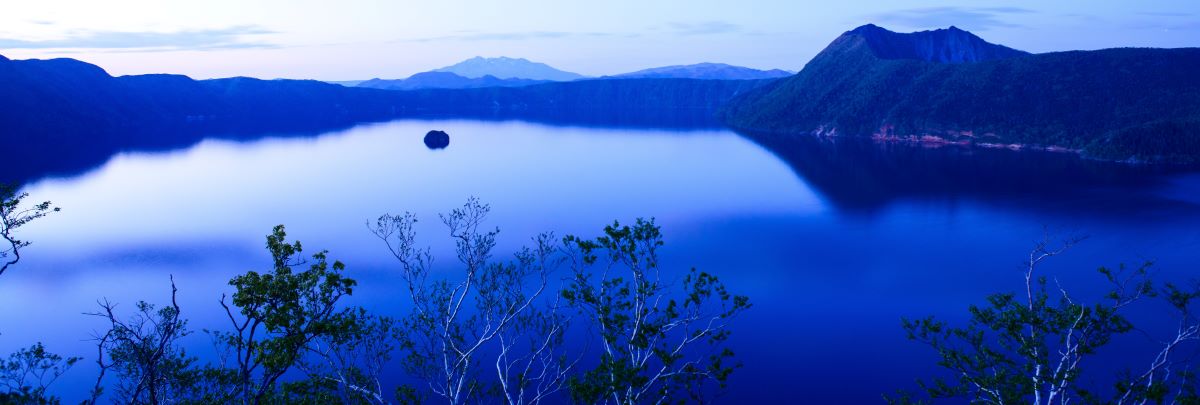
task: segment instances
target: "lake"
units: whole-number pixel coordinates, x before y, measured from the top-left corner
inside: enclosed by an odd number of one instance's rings
[[[278,223],[311,252],[326,248],[361,285],[348,302],[394,315],[405,304],[397,264],[364,224],[382,214],[410,211],[420,216],[419,237],[431,247],[441,270],[453,271],[452,244],[436,217],[475,196],[493,207],[488,224],[501,228],[498,252],[503,258],[541,231],[594,236],[614,220],[655,217],[665,236],[663,264],[675,276],[693,266],[719,276],[733,292],[748,295],[755,307],[734,322],[731,344],[742,364],[720,402],[880,402],[881,394],[915,387],[914,378],[936,374],[934,352],[905,338],[899,319],[932,315],[961,323],[968,305],[983,303],[986,294],[1020,289],[1022,259],[1046,230],[1057,236],[1088,235],[1088,240],[1046,264],[1043,271],[1081,296],[1099,298],[1103,286],[1095,268],[1155,259],[1156,278],[1180,281],[1195,276],[1200,245],[1200,176],[1184,170],[1122,166],[1046,152],[927,147],[812,138],[760,141],[720,128],[687,130],[581,127],[509,121],[411,120],[372,124],[308,136],[266,137],[254,140],[209,139],[176,151],[126,151],[81,174],[32,180],[25,188],[33,200],[51,200],[64,210],[20,231],[34,245],[23,251],[24,261],[0,278],[0,354],[41,340],[54,352],[88,357],[56,385],[69,402],[79,399],[95,379],[91,334],[105,323],[84,315],[106,296],[128,312],[137,300],[162,303],[169,299],[169,276],[175,277],[184,314],[193,330],[227,327],[217,303],[230,277],[248,270],[270,270],[263,237]],[[1148,362],[1146,336],[1125,336],[1097,361],[1104,372]],[[432,128],[450,133],[448,148],[427,149],[421,138]],[[212,357],[209,339],[200,331],[188,337],[189,352]],[[1163,306],[1148,302],[1133,308],[1134,315],[1162,314]],[[1151,317],[1147,324],[1150,333],[1165,319]]]

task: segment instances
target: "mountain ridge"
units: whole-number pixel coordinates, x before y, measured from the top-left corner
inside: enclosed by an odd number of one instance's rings
[[[177,148],[211,137],[238,139],[322,132],[365,122],[427,117],[452,117],[491,120],[520,119],[554,124],[683,128],[719,128],[714,111],[730,99],[767,83],[763,81],[737,81],[670,79],[624,79],[551,82],[519,87],[496,87],[465,89],[386,90],[345,86],[312,80],[265,80],[243,77],[197,80],[181,75],[157,74],[113,77],[97,66],[72,59],[44,60],[0,60],[0,144],[14,152],[6,156],[0,182],[20,182],[46,175],[78,173],[120,151]]]
[[[584,78],[584,76],[576,73],[560,70],[543,63],[533,62],[523,58],[500,57],[488,58],[477,56],[452,65],[432,70],[432,72],[447,72],[456,74],[463,77],[475,79],[490,75],[500,79],[522,79],[552,81],[570,81]]]
[[[1030,55],[1030,53],[991,43],[967,31],[951,26],[947,28],[907,33],[897,33],[872,24],[866,24],[845,33],[840,37],[861,38],[880,59],[911,59],[950,64],[978,62]],[[834,44],[839,41],[835,39]]]
[[[687,65],[674,65],[650,68],[605,77],[612,78],[678,78],[712,80],[748,80],[771,79],[786,77],[794,73],[778,69],[762,70],[720,63],[710,63],[706,62]]]
[[[546,80],[520,79],[515,78],[509,79],[501,79],[491,75],[487,75],[477,78],[468,78],[449,72],[430,71],[415,74],[405,79],[390,80],[377,78],[363,81],[354,85],[354,87],[360,87],[393,90],[408,90],[431,89],[435,88],[454,89],[496,87],[515,87],[550,82]]]
[[[1145,162],[1200,162],[1200,77],[1191,72],[1200,71],[1200,48],[1157,49],[1133,48],[1029,54],[996,45],[991,47],[959,41],[928,42],[957,45],[931,49],[938,52],[916,52],[915,41],[892,42],[885,39],[915,34],[881,34],[882,41],[870,39],[879,28],[872,26],[846,32],[837,38],[798,73],[735,98],[718,113],[725,124],[754,136],[772,138],[802,135],[872,137],[879,140],[1077,151],[1092,158]],[[880,49],[880,45],[899,43],[894,49]],[[948,59],[937,55],[959,55]]]

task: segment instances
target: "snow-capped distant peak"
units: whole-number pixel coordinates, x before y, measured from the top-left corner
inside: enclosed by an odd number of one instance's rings
[[[502,79],[520,79],[566,81],[583,78],[583,76],[575,73],[563,71],[542,63],[533,62],[523,58],[497,57],[485,57],[477,56],[453,65],[434,70],[434,72],[448,72],[469,78],[479,78],[490,75]]]

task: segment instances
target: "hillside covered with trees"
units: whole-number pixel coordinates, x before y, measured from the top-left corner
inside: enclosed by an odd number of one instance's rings
[[[1092,157],[1115,160],[1194,162],[1200,157],[1200,75],[1200,48],[1166,49],[1127,48],[1030,54],[987,43],[970,33],[954,28],[901,35],[870,24],[842,34],[793,77],[784,79],[733,100],[722,112],[722,119],[735,128],[778,136],[801,134],[874,137],[891,140],[970,143],[975,145],[1054,147],[1078,150]]]
[[[0,182],[19,182],[47,174],[68,173],[92,166],[120,150],[182,147],[211,136],[243,138],[265,135],[305,134],[347,127],[357,123],[419,117],[456,117],[478,119],[521,119],[541,122],[612,126],[679,127],[715,127],[714,111],[727,101],[769,81],[666,79],[587,80],[538,84],[524,87],[497,87],[466,89],[428,89],[403,91],[341,86],[312,80],[263,80],[243,77],[195,81],[187,76],[159,74],[113,77],[99,67],[73,59],[11,60],[0,57],[0,145],[20,145],[24,153],[10,158],[10,169],[0,174]]]

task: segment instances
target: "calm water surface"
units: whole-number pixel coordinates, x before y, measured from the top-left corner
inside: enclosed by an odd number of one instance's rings
[[[981,302],[987,293],[1018,289],[1020,259],[1045,228],[1091,238],[1045,268],[1047,273],[1081,294],[1100,294],[1096,266],[1156,260],[1159,278],[1194,278],[1200,245],[1200,176],[1085,162],[1070,156],[1024,152],[923,148],[806,140],[760,144],[727,130],[683,131],[559,127],[517,122],[397,121],[307,137],[273,138],[244,142],[210,140],[176,152],[121,153],[96,169],[73,177],[41,179],[25,187],[35,200],[51,200],[65,210],[21,231],[34,244],[24,252],[26,259],[0,282],[0,353],[40,340],[57,352],[90,357],[95,350],[88,337],[104,323],[81,313],[96,309],[96,300],[107,297],[131,311],[134,301],[166,302],[172,274],[180,287],[180,303],[192,329],[225,328],[217,302],[229,278],[246,270],[270,268],[262,237],[280,223],[309,250],[328,249],[361,284],[350,302],[393,314],[403,306],[395,265],[364,223],[384,213],[414,212],[423,219],[418,229],[446,272],[454,269],[450,243],[435,216],[477,196],[493,207],[490,223],[501,228],[500,252],[511,252],[541,231],[594,235],[612,221],[654,216],[666,234],[664,264],[677,274],[693,266],[719,275],[734,291],[750,296],[755,307],[736,322],[732,344],[743,364],[722,401],[880,402],[880,394],[913,387],[914,376],[934,373],[934,353],[905,339],[899,318],[935,315],[960,321],[967,305]],[[1108,369],[1143,364],[1144,336],[1122,339],[1099,362]],[[71,371],[57,386],[67,400],[76,400],[96,376],[89,362]],[[452,138],[447,149],[427,150],[421,139],[431,129],[445,130]],[[188,349],[204,357],[214,352],[204,333],[189,336]],[[1150,303],[1134,309],[1145,315],[1164,309]]]

